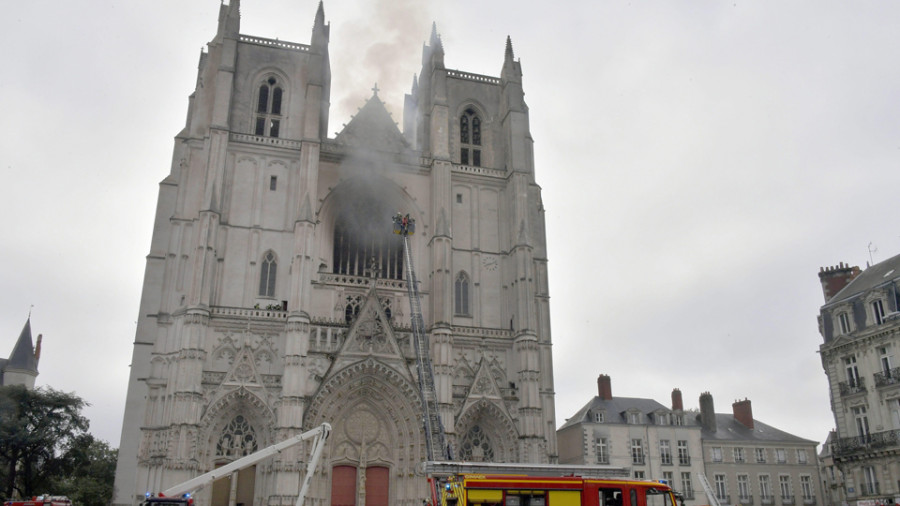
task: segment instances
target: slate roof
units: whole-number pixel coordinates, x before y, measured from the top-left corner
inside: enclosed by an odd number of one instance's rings
[[[19,337],[7,362],[4,366],[4,369],[12,368],[33,371],[37,371],[37,362],[34,356],[34,348],[29,319],[27,320]]]
[[[823,308],[843,302],[859,294],[865,293],[879,285],[900,278],[900,254],[891,258],[871,266],[862,271],[857,277],[841,290],[828,300]]]
[[[623,413],[632,410],[636,410],[645,415],[661,411],[668,412],[672,412],[669,408],[652,399],[621,397],[614,397],[608,400],[601,399],[598,395],[595,397],[571,417],[560,428],[560,430],[573,425],[588,422],[594,422],[590,419],[589,412],[594,411],[604,411],[607,417],[605,423],[626,423]],[[614,419],[612,415],[619,415],[620,419]]]
[[[750,429],[735,419],[732,413],[727,414],[715,413],[717,432],[712,432],[703,427],[701,431],[701,437],[704,441],[767,442],[819,444],[817,442],[798,437],[754,419],[754,428]]]

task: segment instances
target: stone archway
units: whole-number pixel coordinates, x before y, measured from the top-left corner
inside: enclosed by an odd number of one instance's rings
[[[348,480],[352,474],[354,481],[356,506],[378,506],[388,497],[391,505],[419,506],[427,494],[425,481],[416,474],[416,468],[425,458],[425,452],[418,394],[409,377],[382,362],[369,358],[348,366],[325,381],[307,410],[305,426],[313,426],[325,422],[332,424],[333,431],[320,467],[330,473],[317,489],[321,491],[333,491],[332,479]],[[346,502],[346,497],[340,497],[339,503]]]
[[[502,408],[483,398],[467,408],[465,412],[456,420],[457,436],[456,453],[459,460],[494,462],[518,462],[519,458],[517,446],[517,432],[512,421]]]

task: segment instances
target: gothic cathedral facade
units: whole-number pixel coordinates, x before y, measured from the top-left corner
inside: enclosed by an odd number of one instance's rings
[[[202,54],[185,127],[176,137],[171,172],[161,181],[150,253],[147,260],[116,474],[116,504],[126,505],[326,422],[334,428],[310,487],[307,505],[420,506],[428,491],[420,471],[426,450],[407,287],[409,259],[417,276],[431,360],[438,410],[457,461],[557,463],[544,210],[535,177],[528,112],[523,96],[520,65],[507,38],[500,78],[445,69],[443,47],[435,29],[423,51],[422,69],[405,98],[402,131],[390,116],[376,91],[336,137],[327,137],[330,95],[329,30],[320,2],[309,45],[240,34],[239,0],[221,6],[216,35]],[[300,445],[199,491],[197,505],[294,505],[309,448]],[[392,218],[400,211],[418,225],[407,251],[392,230]]]

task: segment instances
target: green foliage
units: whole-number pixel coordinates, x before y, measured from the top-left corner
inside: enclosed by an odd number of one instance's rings
[[[28,497],[45,493],[60,495],[83,493],[92,495],[91,501],[78,500],[82,504],[106,504],[111,499],[112,484],[115,462],[115,450],[111,450],[107,444],[96,440],[87,433],[88,421],[80,412],[87,404],[78,396],[44,387],[32,391],[18,385],[0,387],[0,486],[5,498]],[[78,476],[90,475],[92,480],[85,480],[84,487],[74,485]],[[95,486],[99,489],[89,491],[85,489]],[[101,486],[105,479],[107,489]],[[66,487],[62,491],[55,487]]]

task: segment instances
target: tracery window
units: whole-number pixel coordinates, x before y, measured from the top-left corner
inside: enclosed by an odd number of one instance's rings
[[[402,237],[391,233],[390,227],[392,212],[377,202],[362,197],[346,204],[335,220],[333,243],[333,253],[332,272],[336,274],[377,277],[384,279],[403,279],[403,248]]]
[[[479,425],[473,425],[471,429],[467,432],[462,441],[460,451],[460,458],[463,461],[480,462],[494,462],[494,453],[493,446],[490,440]]]
[[[274,137],[279,137],[280,126],[282,119],[281,108],[282,110],[283,92],[281,85],[274,76],[269,76],[266,80],[259,85],[256,104],[257,103],[255,119],[255,135]]]
[[[266,297],[274,297],[277,263],[273,252],[268,251],[261,262],[260,274],[259,295]]]
[[[454,306],[456,315],[469,315],[469,279],[467,274],[461,271],[457,276],[455,282],[455,304]]]
[[[257,439],[255,431],[243,415],[237,415],[226,427],[217,444],[216,450],[218,457],[239,458],[250,454],[257,451]]]
[[[481,166],[481,147],[482,143],[481,134],[481,120],[474,109],[470,107],[466,109],[460,118],[460,163],[466,165]]]

